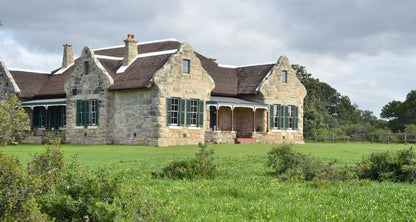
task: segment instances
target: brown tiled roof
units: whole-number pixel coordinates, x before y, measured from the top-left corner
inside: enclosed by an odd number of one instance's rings
[[[212,90],[212,95],[225,96],[237,96],[241,94],[253,94],[261,82],[271,69],[274,64],[259,65],[254,65],[245,67],[231,68],[221,67],[215,62],[197,53],[197,56],[200,60],[203,67],[213,79],[215,83],[215,87],[213,91]]]
[[[118,59],[112,59],[111,57],[124,57],[124,46],[105,49],[99,49],[94,51],[99,61],[114,80],[114,85],[110,86],[110,90],[118,90],[144,88],[152,86],[151,80],[154,75],[168,60],[172,54],[165,54],[143,57],[139,57],[122,73],[117,74],[117,70],[122,66],[122,60]],[[236,96],[244,94],[253,94],[258,86],[273,66],[272,64],[233,68],[220,66],[215,62],[198,53],[195,54],[200,60],[203,67],[213,79],[215,83],[215,87],[212,92],[212,96]],[[75,66],[74,65],[58,75],[59,69],[52,72],[54,74],[37,74],[26,72],[13,71],[13,76],[22,92],[21,95],[25,98],[63,98],[66,96],[64,90],[64,84]],[[138,43],[138,55],[146,53],[165,51],[179,48],[181,43],[175,40],[167,40],[158,42]]]
[[[23,100],[27,100],[33,98],[38,91],[39,91],[42,86],[47,80],[50,75],[46,73],[39,73],[27,71],[24,71],[10,70],[10,73],[18,86],[21,92],[20,93],[20,98]]]
[[[256,89],[264,78],[269,72],[273,66],[275,64],[269,64],[265,65],[258,65],[245,67],[241,67],[237,68],[238,86],[238,94],[250,94],[254,93]]]
[[[137,89],[138,88],[149,88],[152,84],[150,80],[154,76],[155,72],[161,68],[168,60],[171,54],[163,54],[165,55],[152,56],[140,58],[136,59],[123,73],[117,74],[114,85],[110,87],[110,90]]]

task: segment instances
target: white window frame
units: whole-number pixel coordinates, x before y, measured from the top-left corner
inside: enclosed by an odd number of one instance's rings
[[[193,99],[191,99],[190,102],[191,103],[190,106],[190,126],[195,127],[198,125],[198,112],[199,104],[199,100]]]
[[[279,107],[278,105],[274,105],[272,106],[273,112],[273,117],[272,115],[273,120],[273,124],[272,129],[274,130],[278,130],[279,128],[279,123],[280,119],[279,112]]]
[[[62,127],[66,127],[66,106],[62,106],[64,107],[61,109],[62,114],[61,112],[61,119]]]
[[[288,125],[287,129],[292,130],[294,129],[294,117],[295,107],[293,106],[288,106]]]
[[[180,106],[180,98],[179,98],[173,97],[175,98],[171,98],[171,117],[170,122],[172,126],[178,126],[179,124]]]

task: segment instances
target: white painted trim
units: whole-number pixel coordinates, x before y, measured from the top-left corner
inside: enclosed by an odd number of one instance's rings
[[[9,71],[4,63],[4,62],[1,61],[0,64],[0,66],[4,68],[5,74],[9,79],[9,80],[13,86],[15,93],[20,93],[21,91],[17,84],[16,83],[13,77]]]
[[[142,45],[156,43],[162,42],[175,41],[179,42],[179,41],[173,38],[170,38],[166,39],[156,40],[140,42],[136,45]],[[105,47],[101,48],[93,49],[93,51],[98,51],[112,49],[119,48],[123,48],[126,46],[124,45],[117,45],[115,46]]]
[[[218,64],[219,67],[228,68],[238,68],[249,67],[254,66],[267,65],[271,65],[276,63],[274,62],[266,62],[262,63],[256,63],[252,64],[236,65],[232,65],[222,64]]]
[[[117,60],[122,60],[125,58],[121,57],[108,56],[102,55],[95,55],[97,58],[102,59]]]

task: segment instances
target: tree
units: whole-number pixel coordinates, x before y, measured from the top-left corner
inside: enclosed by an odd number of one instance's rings
[[[20,107],[21,103],[15,94],[11,99],[6,93],[5,99],[0,101],[0,145],[5,145],[13,143],[20,141],[23,137],[22,132],[30,130],[30,121],[27,114],[21,106]]]
[[[371,111],[361,111],[356,104],[352,104],[348,96],[341,95],[338,91],[326,83],[322,82],[318,79],[312,77],[312,74],[308,73],[305,67],[297,64],[291,66],[295,71],[296,75],[305,87],[307,91],[307,95],[304,100],[304,132],[307,136],[317,131],[321,132],[325,131],[340,132],[351,135],[356,133],[371,132],[376,127],[383,126],[382,122],[375,117]]]
[[[381,117],[388,119],[388,127],[394,132],[404,131],[406,126],[410,124],[416,124],[416,90],[413,90],[408,93],[404,102],[394,100],[385,105],[382,109]]]

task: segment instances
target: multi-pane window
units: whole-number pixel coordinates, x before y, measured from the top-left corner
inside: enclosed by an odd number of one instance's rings
[[[285,70],[283,70],[281,74],[282,78],[282,81],[283,83],[287,83],[287,71]]]
[[[97,103],[96,105],[97,101],[95,100],[90,100],[90,125],[94,126],[97,125]]]
[[[281,106],[277,105],[272,105],[271,110],[272,126],[273,129],[279,129],[279,107]]]
[[[183,73],[189,74],[190,72],[190,60],[186,59],[184,59],[183,62]]]
[[[89,63],[90,62],[86,61],[84,63],[84,74],[87,75],[89,74]]]
[[[292,106],[288,106],[287,108],[288,112],[287,114],[288,120],[288,124],[287,128],[290,129],[294,129],[294,108],[296,107]]]
[[[98,125],[99,115],[98,100],[94,99],[90,100],[77,100],[76,103],[76,125],[79,126],[96,126]]]
[[[174,98],[167,98],[167,125],[178,126],[184,126],[184,125],[188,126],[199,127],[203,125],[204,109],[203,111],[204,105],[202,100],[196,99],[188,99],[188,100],[172,97]]]
[[[298,129],[298,107],[296,106],[291,105],[287,106],[279,105],[271,105],[270,110],[270,128],[274,130],[279,129],[285,129],[294,130]]]
[[[198,102],[200,101],[193,99],[191,100],[190,101],[190,126],[197,126],[198,122]]]
[[[180,103],[180,99],[178,98],[171,98],[171,115],[170,124],[173,125],[179,125],[179,121]]]

